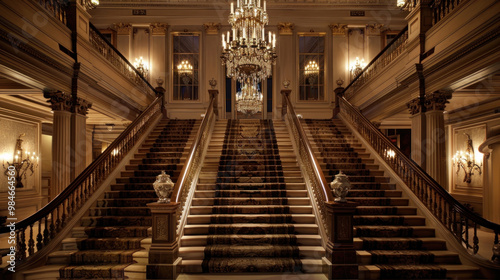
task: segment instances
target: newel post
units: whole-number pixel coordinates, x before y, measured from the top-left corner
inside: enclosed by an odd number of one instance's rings
[[[182,259],[178,255],[179,249],[178,238],[176,230],[177,220],[176,212],[180,204],[178,203],[160,203],[156,202],[147,204],[151,211],[152,215],[152,243],[149,252],[149,261],[147,267],[147,279],[176,279],[180,271],[180,264]]]
[[[340,99],[343,95],[344,88],[340,86],[334,90],[335,95],[334,100],[335,105],[334,106],[332,118],[336,118],[338,114],[340,111]]]
[[[218,116],[218,90],[216,89],[212,89],[210,90],[209,91],[208,89],[210,98],[214,98],[213,109],[215,115]]]
[[[290,97],[291,89],[282,89],[281,92],[283,98],[282,101],[282,117],[286,115],[287,113],[287,98],[289,98]]]
[[[324,263],[324,274],[330,279],[358,279],[358,266],[356,254],[353,241],[353,216],[356,209],[357,203],[346,201],[348,202],[327,202],[327,229],[329,233],[329,237],[326,249],[326,257],[323,259]]]

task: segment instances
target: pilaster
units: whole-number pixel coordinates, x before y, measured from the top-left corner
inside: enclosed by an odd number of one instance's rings
[[[332,73],[331,77],[340,78],[347,82],[348,74],[346,70],[346,66],[348,61],[347,53],[348,47],[348,39],[347,35],[348,29],[348,24],[329,24],[332,34],[332,41],[331,60],[333,61],[332,66]]]
[[[371,61],[380,51],[383,47],[381,45],[382,40],[381,39],[381,32],[385,25],[381,24],[373,23],[375,24],[367,24],[366,27],[366,32],[368,48],[367,52],[368,56],[366,59],[367,61]]]
[[[204,62],[205,60],[204,67],[205,71],[199,74],[204,75],[200,78],[199,89],[200,93],[208,91],[206,85],[209,85],[209,80],[213,79],[221,81],[225,81],[225,79],[221,76],[225,74],[221,70],[220,63],[220,59],[222,47],[220,31],[221,24],[219,23],[210,22],[203,24],[203,26],[206,34],[205,39],[205,46],[209,46],[203,49],[205,53]],[[206,100],[206,96],[200,95],[203,101],[207,102],[210,100]],[[217,98],[221,98],[218,95]],[[217,102],[218,107],[219,102]],[[209,92],[212,90],[208,90]]]
[[[446,143],[445,134],[444,119],[443,112],[448,99],[451,98],[451,92],[447,91],[437,91],[425,96],[424,104],[426,108],[425,118],[426,124],[426,141],[425,145],[426,151],[426,172],[438,182],[442,187],[447,188],[446,160],[445,141]]]
[[[87,147],[86,124],[86,115],[89,109],[92,105],[91,103],[83,99],[74,96],[72,99],[72,103],[71,130],[71,170],[70,179],[73,180],[84,170],[86,166],[87,156],[87,149],[91,149],[91,147]]]
[[[133,28],[131,24],[127,23],[116,23],[118,24],[114,24],[114,29],[116,30],[117,34],[117,43],[116,47],[118,51],[122,54],[130,61],[131,59],[131,53],[130,53],[132,49],[131,44],[132,46],[132,38]]]
[[[293,89],[298,89],[298,84],[295,78],[297,69],[295,42],[294,43],[295,37],[293,36],[294,24],[289,22],[282,22],[277,24],[279,40],[277,37],[278,44],[277,45],[277,54],[280,59],[280,67],[276,67],[276,76],[273,77],[274,83],[274,92],[276,93],[273,99],[275,103],[273,110],[273,118],[281,118],[279,107],[283,110],[283,106],[286,107],[286,104],[282,103],[283,99],[279,97],[279,94],[282,81],[288,80],[291,81],[290,88]]]
[[[151,81],[155,81],[158,79],[166,80],[167,47],[167,37],[169,25],[165,23],[154,23],[149,26],[151,37],[150,35],[151,40],[150,49],[151,57],[154,58],[154,62],[150,66],[150,77]]]

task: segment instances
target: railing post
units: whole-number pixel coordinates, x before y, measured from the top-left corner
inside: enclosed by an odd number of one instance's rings
[[[335,103],[335,108],[334,106],[332,118],[336,118],[338,114],[340,111],[340,106],[339,101],[342,96],[343,96],[344,88],[340,86],[334,90],[335,95],[334,99]]]
[[[218,90],[216,89],[210,89],[209,92],[210,99],[214,98],[213,109],[214,112],[217,117],[218,115]]]
[[[149,259],[146,274],[148,279],[176,279],[180,271],[180,265],[182,258],[178,257],[178,253],[179,249],[177,231],[177,217],[176,213],[180,203],[160,203],[156,202],[147,204],[151,211],[152,215],[152,243],[149,252]]]
[[[327,210],[327,229],[329,234],[329,238],[326,247],[326,256],[323,260],[325,264],[323,273],[330,279],[358,279],[358,266],[356,253],[353,242],[353,216],[356,209],[357,203],[347,201],[343,203],[337,202],[325,202]]]
[[[161,111],[164,118],[167,118],[166,106],[165,95],[166,89],[161,86],[163,85],[160,85],[164,82],[161,82],[161,84],[157,84],[159,85],[155,88],[155,93],[156,97],[160,97],[161,99]]]
[[[286,115],[287,113],[287,98],[289,98],[291,91],[291,89],[282,89],[281,92],[283,98],[282,101],[282,117]]]

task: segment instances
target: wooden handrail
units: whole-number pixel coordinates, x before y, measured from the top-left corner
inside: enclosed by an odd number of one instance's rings
[[[101,185],[101,184],[133,147],[158,114],[162,114],[162,102],[163,96],[158,96],[108,147],[103,153],[102,153],[58,195],[40,210],[22,221],[16,223],[16,255],[17,261],[22,261],[48,245],[62,230],[71,217],[81,208],[90,197]],[[0,228],[0,234],[10,232],[10,228],[6,227]],[[35,232],[35,238],[33,238],[33,225],[38,226],[38,233]],[[25,232],[27,229],[29,234],[27,239]]]
[[[478,253],[479,245],[479,237],[477,233],[478,226],[492,230],[495,236],[492,245],[499,244],[500,225],[487,220],[472,211],[459,202],[452,196],[420,167],[420,166],[406,156],[358,110],[343,97],[339,98],[340,106],[340,115],[343,120],[352,124],[358,131],[372,146],[384,160],[408,186],[422,202],[433,214],[455,237],[458,241],[463,242],[467,249],[472,249],[474,254]],[[472,244],[470,244],[469,231],[470,227],[473,231]]]
[[[286,100],[288,113],[290,116],[298,132],[299,139],[303,144],[306,150],[308,158],[311,163],[314,173],[320,184],[322,192],[324,196],[325,202],[333,202],[334,200],[331,188],[327,181],[319,164],[315,156],[307,136],[297,116],[290,99],[288,95],[284,94],[284,100]]]
[[[179,203],[183,200],[181,198],[185,191],[185,186],[192,169],[196,155],[202,145],[201,144],[204,136],[209,126],[210,122],[216,113],[214,106],[216,102],[217,94],[212,95],[212,96],[199,129],[197,133],[195,141],[191,147],[188,157],[181,171],[177,181],[174,186],[173,192],[171,198],[171,202],[175,203]]]

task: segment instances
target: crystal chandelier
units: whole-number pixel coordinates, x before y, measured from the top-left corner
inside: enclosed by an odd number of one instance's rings
[[[261,5],[261,0],[237,0],[236,10],[232,1],[231,4],[231,11],[228,20],[232,29],[232,38],[230,32],[222,35],[222,45],[223,49],[221,57],[223,65],[226,65],[227,72],[227,76],[231,78],[235,77],[241,84],[249,78],[258,82],[270,76],[272,71],[272,64],[274,64],[277,56],[275,51],[276,41],[276,36],[269,31],[267,41],[266,40],[265,25],[267,25],[269,20],[266,10],[266,0],[263,0],[263,5]]]
[[[308,80],[309,84],[311,84],[312,85],[318,76],[319,74],[319,67],[316,61],[309,61],[308,65],[305,66],[304,73]]]
[[[177,69],[180,76],[181,74],[181,78],[184,84],[188,84],[190,80],[190,77],[193,73],[193,66],[187,60],[183,60],[180,64],[177,65]]]
[[[262,111],[262,103],[263,97],[262,93],[258,90],[256,82],[252,83],[251,78],[247,78],[247,79],[240,91],[236,95],[236,110],[243,113],[248,115],[252,115]]]

